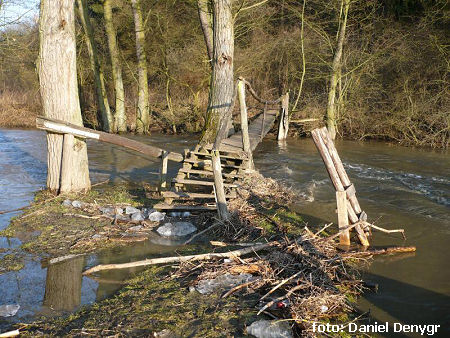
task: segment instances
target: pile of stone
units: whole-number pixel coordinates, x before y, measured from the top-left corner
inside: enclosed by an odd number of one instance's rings
[[[130,206],[123,207],[111,206],[101,206],[97,208],[102,214],[111,217],[116,221],[127,222],[138,224],[142,224],[146,221],[163,223],[167,216],[173,218],[183,218],[192,216],[189,212],[172,212],[167,215],[152,208],[141,208],[141,209]],[[184,237],[197,231],[197,229],[191,222],[181,221],[171,221],[163,224],[156,230],[158,234],[164,237]],[[75,200],[72,201],[67,199],[62,204],[68,207],[73,207],[79,209],[83,209],[92,206],[81,201]],[[138,231],[142,230],[142,225],[137,225],[127,229],[131,231]]]

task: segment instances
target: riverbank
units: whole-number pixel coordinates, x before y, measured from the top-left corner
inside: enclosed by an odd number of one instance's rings
[[[299,198],[295,193],[272,180],[255,175],[245,181],[239,191],[239,197],[229,204],[234,216],[230,222],[214,226],[215,213],[199,217],[189,216],[189,220],[200,230],[211,229],[205,236],[215,241],[202,251],[225,252],[241,247],[242,243],[262,243],[271,242],[271,246],[255,254],[237,259],[208,261],[200,264],[190,263],[147,269],[126,284],[118,294],[62,319],[44,320],[26,327],[24,334],[34,335],[38,331],[53,335],[79,335],[82,329],[97,334],[121,334],[146,335],[164,330],[180,335],[190,330],[197,335],[214,336],[218,332],[243,334],[247,326],[257,319],[286,318],[295,332],[309,332],[314,321],[329,321],[346,322],[353,308],[353,303],[362,290],[362,284],[354,267],[352,256],[339,253],[334,239],[328,240],[325,232],[311,225],[305,226],[301,216],[289,209],[288,205]],[[120,237],[136,237],[128,231],[134,224],[112,224],[110,219],[96,219],[92,205],[150,207],[155,201],[145,199],[145,190],[130,190],[125,186],[118,187],[98,186],[90,194],[52,198],[44,192],[39,193],[33,205],[22,215],[12,221],[10,225],[1,235],[17,237],[23,234],[35,234],[29,238],[22,237],[22,250],[48,259],[70,254],[81,254],[119,245],[133,245],[126,241],[115,241]],[[216,289],[209,295],[199,294],[195,289],[201,281],[217,279],[228,274],[235,276],[248,275],[249,281],[239,283],[240,287],[233,291],[234,286]],[[82,202],[86,209],[77,209],[63,201],[68,199]],[[278,284],[278,289],[260,303],[261,298]],[[179,255],[192,254],[192,251],[180,249]],[[258,311],[268,304],[267,308],[257,317]],[[191,327],[189,323],[195,318],[197,324]],[[224,292],[230,292],[229,296],[222,298]],[[164,222],[173,220],[167,217]]]

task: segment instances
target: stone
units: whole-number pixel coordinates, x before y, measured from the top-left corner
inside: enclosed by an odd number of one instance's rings
[[[68,199],[67,199],[63,201],[62,204],[64,206],[72,206],[72,201]]]
[[[137,212],[136,212],[132,214],[131,215],[131,220],[135,222],[139,222],[144,221],[144,218],[141,212],[139,211]]]
[[[247,328],[247,333],[252,335],[258,338],[292,338],[293,336],[292,330],[290,326],[287,321],[267,320],[260,320],[255,322],[254,322],[249,326]]]
[[[115,210],[115,214],[122,215],[124,211],[122,208],[116,207]]]
[[[157,232],[161,235],[165,237],[182,237],[190,234],[196,231],[197,231],[197,229],[192,223],[188,222],[176,222],[174,223],[167,223],[157,229]]]
[[[181,216],[182,213],[178,212],[173,212],[169,213],[169,216],[172,217],[177,217]]]
[[[91,237],[91,238],[97,240],[95,239],[99,239],[103,238],[103,236],[99,234],[96,234]]]
[[[149,220],[153,222],[159,222],[165,219],[165,213],[157,212],[159,211],[155,211],[151,213],[150,213],[148,217]]]
[[[227,273],[217,277],[213,279],[209,279],[201,280],[197,283],[196,289],[199,293],[204,294],[210,294],[219,289],[230,289],[236,286],[250,281],[255,280],[256,277],[254,277],[250,274],[246,273],[242,273],[238,275],[234,275]]]
[[[84,205],[83,204],[81,201],[75,200],[73,201],[72,202],[72,206],[76,208],[80,208]]]
[[[129,222],[131,219],[130,215],[126,215],[118,214],[115,216],[116,220],[120,221]]]
[[[128,215],[134,214],[140,212],[140,210],[136,208],[131,206],[127,206],[125,209],[125,213]]]
[[[100,207],[99,209],[103,214],[112,216],[115,215],[115,208],[111,207]]]
[[[134,226],[127,229],[130,231],[137,231],[135,232],[140,231],[144,228],[140,225],[136,226]]]
[[[0,305],[0,317],[10,317],[15,316],[19,309],[20,309],[20,305],[16,304],[9,304],[7,305]]]

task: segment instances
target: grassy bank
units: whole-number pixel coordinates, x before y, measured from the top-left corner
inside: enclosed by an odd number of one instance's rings
[[[351,255],[339,252],[334,239],[329,239],[326,231],[320,231],[321,224],[306,226],[299,214],[291,211],[288,205],[299,198],[294,192],[272,180],[256,174],[245,180],[238,192],[239,197],[231,202],[232,218],[229,222],[215,224],[215,213],[189,218],[201,230],[211,228],[205,235],[215,241],[207,252],[225,252],[238,248],[245,243],[257,243],[272,242],[271,246],[260,252],[229,261],[213,260],[200,263],[185,263],[162,267],[149,267],[133,279],[128,281],[119,293],[108,299],[84,308],[69,316],[57,319],[45,319],[25,327],[24,335],[37,334],[79,336],[87,333],[98,336],[123,335],[146,336],[165,330],[176,336],[241,336],[245,334],[245,328],[255,320],[277,318],[286,320],[297,334],[306,335],[310,334],[313,321],[346,323],[353,310],[353,303],[363,289]],[[99,214],[96,205],[150,207],[156,201],[146,199],[144,189],[127,186],[100,186],[88,194],[54,198],[43,192],[38,193],[35,202],[24,214],[15,219],[0,235],[22,238],[22,249],[41,257],[54,257],[75,253],[97,252],[105,248],[120,245],[133,245],[122,239],[133,224],[114,224],[108,219],[92,218]],[[203,280],[249,272],[253,277],[252,282],[235,290],[219,289],[209,296],[190,290]],[[61,204],[65,198],[77,199],[85,203],[82,210]],[[14,262],[2,260],[0,264],[14,266]],[[269,303],[268,307],[259,316],[257,311]],[[183,250],[177,254],[193,254]],[[74,217],[75,213],[86,217]]]

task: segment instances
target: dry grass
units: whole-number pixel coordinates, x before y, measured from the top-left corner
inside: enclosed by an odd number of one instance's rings
[[[41,109],[39,98],[39,94],[28,91],[23,93],[10,91],[6,90],[7,91],[0,91],[0,127],[9,128],[35,128],[35,120]]]

